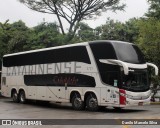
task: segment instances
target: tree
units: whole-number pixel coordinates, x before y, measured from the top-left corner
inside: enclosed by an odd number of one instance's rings
[[[160,41],[160,40],[159,36],[160,38],[160,21],[154,18],[150,18],[148,19],[144,19],[140,21],[139,22],[139,34],[137,42],[137,45],[140,47],[143,52],[145,56],[147,61],[152,62],[157,65],[160,70]],[[154,76],[154,78],[152,75],[152,80],[154,84],[158,85],[158,82],[160,85],[160,75],[159,78]]]
[[[101,39],[106,40],[125,40],[122,38],[126,37],[124,35],[124,30],[123,23],[109,19],[108,18],[105,24],[101,26],[101,32],[100,36],[101,34]]]
[[[27,49],[29,50],[33,49],[37,49],[56,46],[63,44],[60,42],[64,42],[62,41],[63,39],[62,34],[60,34],[58,27],[56,23],[42,23],[38,25],[30,30],[30,34],[29,38],[28,43],[26,46]]]
[[[101,15],[102,12],[105,12],[109,10],[115,11],[118,10],[122,10],[125,6],[124,4],[120,4],[120,0],[19,0],[20,2],[24,4],[29,8],[36,11],[44,13],[52,14],[56,15],[59,23],[62,34],[65,35],[64,27],[62,22],[62,18],[66,20],[69,24],[68,35],[69,33],[69,39],[72,39],[78,27],[77,27],[80,22],[85,19],[89,19],[94,18],[100,15]]]
[[[129,20],[124,23],[126,24],[123,24],[123,29],[124,37],[124,41],[131,42],[131,43],[135,43],[137,41],[139,33],[139,21],[141,21],[141,18],[137,19],[138,18],[133,18],[129,19]]]
[[[84,23],[80,23],[79,26],[79,27],[77,34],[78,38],[79,36],[79,41],[88,41],[95,40],[95,38],[96,38],[94,33],[94,29],[91,28],[88,24]]]
[[[9,41],[11,38],[11,30],[10,32],[11,26],[8,22],[9,20],[8,21],[7,19],[5,23],[0,23],[0,57],[1,59],[3,55],[7,53],[9,53],[8,48]]]
[[[8,20],[4,23],[0,23],[0,59],[4,56],[2,55],[13,53],[31,50],[49,47],[60,45],[62,45],[62,42],[64,42],[64,38],[62,34],[60,34],[59,29],[59,28],[56,23],[42,23],[33,28],[28,28],[23,21],[13,22],[15,23],[9,24],[8,21],[10,20]]]
[[[152,17],[153,18],[160,19],[160,0],[147,0],[150,6],[149,5],[149,9],[147,13],[146,14],[147,17]]]
[[[160,21],[155,20],[157,19],[151,18],[149,19],[145,19],[140,21],[139,24],[139,31],[138,44],[141,49],[142,49],[145,54],[147,60],[155,63],[160,69],[160,57],[159,59],[160,53],[160,39],[159,37],[160,33],[159,29],[160,31]]]
[[[8,48],[7,46],[8,53],[12,53],[19,52],[27,50],[24,46],[27,44],[29,37],[30,32],[29,34],[30,29],[26,26],[24,22],[20,20],[21,21],[15,22],[14,23],[9,26],[11,26],[9,31],[7,32],[9,32],[11,37],[9,41],[8,42]]]
[[[143,19],[140,23],[139,27],[140,29],[140,33],[138,41],[138,44],[141,48],[145,54],[146,57],[148,61],[154,62],[159,68],[160,70],[160,57],[159,59],[160,53],[160,37],[159,39],[160,31],[160,0],[147,0],[149,4],[150,5],[147,14],[146,12],[146,16],[149,18]],[[156,92],[157,86],[160,85],[160,73],[158,77],[153,77],[152,75],[152,79],[154,87],[153,88],[154,92]],[[154,100],[154,95],[152,97]]]
[[[95,30],[96,36],[100,35],[99,36],[99,39],[110,40],[118,40],[125,41],[133,43],[137,40],[139,32],[139,28],[138,23],[140,19],[133,18],[128,21],[124,23],[117,21],[115,21],[111,19],[107,19],[106,23],[104,25],[98,26]],[[98,37],[97,38],[98,40]]]

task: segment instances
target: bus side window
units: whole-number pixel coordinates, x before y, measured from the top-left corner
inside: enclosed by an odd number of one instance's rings
[[[6,77],[2,77],[2,85],[6,85]]]

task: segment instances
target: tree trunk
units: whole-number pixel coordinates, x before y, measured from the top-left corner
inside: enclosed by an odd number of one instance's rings
[[[54,5],[56,11],[55,12],[60,25],[60,28],[63,35],[65,35],[64,29],[59,15],[57,9],[55,2]]]

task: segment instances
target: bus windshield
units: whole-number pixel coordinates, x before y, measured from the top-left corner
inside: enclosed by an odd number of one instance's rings
[[[122,78],[122,85],[121,89],[122,88],[129,91],[137,92],[141,92],[149,90],[148,75],[147,70],[142,70],[144,71],[138,71],[130,72],[129,75],[123,75]]]
[[[139,48],[135,45],[134,45],[127,43],[113,43],[113,45],[115,49],[116,54],[119,60],[130,63],[137,64],[144,64],[145,62],[145,60],[142,53]]]

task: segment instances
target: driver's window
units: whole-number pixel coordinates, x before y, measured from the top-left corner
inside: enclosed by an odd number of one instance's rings
[[[117,87],[119,82],[118,76],[118,72],[107,72],[107,84],[111,85],[112,86]]]

